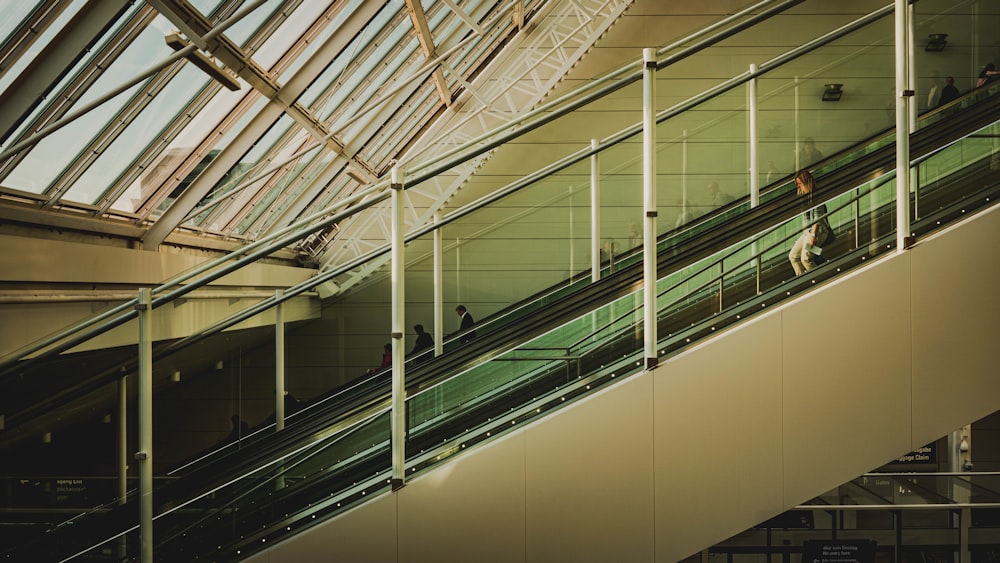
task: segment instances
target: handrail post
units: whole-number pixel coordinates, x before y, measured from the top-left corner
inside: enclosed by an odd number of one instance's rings
[[[403,327],[405,323],[404,314],[404,283],[405,279],[404,234],[404,197],[403,172],[401,168],[395,166],[391,172],[391,189],[392,239],[391,256],[392,330],[391,334],[392,350],[391,379],[392,389],[390,422],[391,426],[392,470],[391,484],[394,491],[404,486],[405,474],[405,422],[406,418],[405,405]]]
[[[595,139],[591,139],[591,147],[595,152],[590,156],[591,172],[590,189],[591,207],[591,281],[597,283],[600,279],[600,238],[601,234],[600,227],[600,168],[599,155],[596,151],[599,147],[599,142]]]
[[[719,297],[718,301],[720,314],[724,309],[724,302],[723,298],[724,286],[724,277],[725,273],[724,266],[724,259],[720,259],[719,264],[719,276],[718,291]]]
[[[275,289],[275,296],[276,305],[275,310],[275,430],[280,431],[284,429],[285,423],[285,342],[283,305],[282,298],[284,293],[282,289]]]
[[[753,209],[759,205],[759,161],[758,110],[757,65],[751,63],[749,69],[751,78],[748,82],[749,112],[748,118],[749,152],[749,171],[750,179],[749,186],[750,204]]]
[[[442,227],[438,226],[433,232],[433,285],[434,319],[433,335],[434,341],[434,356],[440,356],[443,352],[443,240]],[[441,216],[439,212],[434,214],[434,223],[440,226]]]
[[[153,563],[153,536],[152,521],[153,509],[152,498],[153,490],[152,393],[152,337],[151,332],[152,292],[150,288],[140,288],[137,303],[139,336],[138,341],[138,381],[139,451],[134,455],[139,464],[140,482],[140,516],[139,520],[140,536],[140,562]]]
[[[127,415],[127,376],[123,375],[118,380],[117,389],[118,401],[117,424],[117,466],[118,476],[117,480],[118,490],[118,499],[117,504],[121,506],[126,504],[128,487],[127,483],[128,471],[127,430],[128,426]],[[122,535],[118,540],[117,547],[119,560],[124,560],[127,554],[127,545],[126,536]]]
[[[896,102],[895,106],[896,134],[896,243],[897,254],[903,252],[912,242],[910,235],[910,206],[909,197],[910,187],[909,152],[909,106],[912,102],[913,91],[908,88],[908,15],[907,0],[895,0],[895,68]]]
[[[644,348],[646,369],[651,369],[657,365],[656,288],[657,277],[656,248],[656,126],[655,93],[656,67],[655,50],[648,48],[643,51],[644,64],[643,75],[643,161],[644,215],[643,251],[644,275]]]

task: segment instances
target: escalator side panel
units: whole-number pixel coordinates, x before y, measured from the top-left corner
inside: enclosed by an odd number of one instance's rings
[[[647,372],[478,449],[413,481],[403,488],[273,546],[253,559],[275,563],[299,560],[302,553],[366,553],[376,536],[382,549],[390,545],[404,559],[424,548],[446,556],[460,555],[483,534],[524,546],[524,555],[512,559],[479,546],[476,561],[543,560],[555,553],[560,560],[590,561],[615,548],[641,561],[652,543],[656,560],[677,561],[776,515],[1000,407],[991,346],[978,346],[978,334],[995,335],[1000,329],[1000,296],[988,285],[1000,275],[995,249],[984,264],[978,252],[983,234],[1000,232],[1000,211],[994,208],[899,255],[888,255],[818,290],[776,307],[773,312],[732,329]],[[819,319],[828,329],[824,342],[815,346],[813,331]],[[915,280],[930,268],[944,273]]]

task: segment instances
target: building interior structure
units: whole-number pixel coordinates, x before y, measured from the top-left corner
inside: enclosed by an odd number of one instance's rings
[[[985,66],[1000,59],[1000,1],[763,0],[36,0],[0,2],[0,427],[3,559],[14,561],[657,561],[996,561],[1000,548],[1000,389],[992,356],[1000,307],[992,245],[998,225],[1000,87]],[[800,209],[822,204],[834,234],[811,271],[796,277],[787,256],[802,229]],[[807,168],[818,182],[807,206],[795,193],[794,174]],[[909,232],[899,233],[898,198],[907,197]],[[475,335],[460,328],[459,305],[475,316]],[[415,324],[425,328],[434,344],[415,351]],[[898,167],[910,171],[901,197]],[[832,546],[858,552],[826,558]],[[959,97],[941,101],[949,82]]]

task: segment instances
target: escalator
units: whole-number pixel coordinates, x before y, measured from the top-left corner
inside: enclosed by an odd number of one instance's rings
[[[533,305],[515,307],[504,321],[485,322],[476,327],[480,337],[467,346],[418,367],[407,374],[409,403],[408,467],[415,475],[437,466],[456,453],[540,418],[543,414],[641,371],[642,338],[635,292],[642,271],[637,259],[626,259],[601,283],[537,299]],[[344,511],[389,488],[387,383],[384,374],[332,396],[281,433],[267,436],[254,446],[187,470],[157,492],[157,553],[169,560],[229,559],[242,556],[303,527]],[[816,173],[839,240],[828,263],[808,276],[792,279],[784,256],[797,230],[797,204],[784,181],[762,195],[760,206],[750,211],[747,201],[737,202],[661,239],[659,246],[659,328],[661,357],[668,358],[782,300],[791,298],[893,248],[892,173],[872,176],[872,171],[891,169],[895,148],[881,137],[828,160]],[[939,227],[937,223],[995,199],[996,173],[991,169],[993,129],[981,127],[1000,116],[994,96],[927,126],[914,136],[912,146],[920,171],[918,238]],[[111,530],[134,530],[136,503],[86,516],[5,553],[10,560],[37,560],[43,552],[57,559],[78,553],[114,553],[118,542],[93,541]],[[135,541],[129,537],[125,549],[134,549]]]

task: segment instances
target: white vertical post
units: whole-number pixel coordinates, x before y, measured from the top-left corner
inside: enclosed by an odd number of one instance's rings
[[[800,109],[799,76],[794,76],[793,99],[793,116],[794,168],[793,173],[797,173],[801,169],[800,164]]]
[[[897,252],[902,253],[913,240],[909,237],[910,231],[909,195],[910,189],[909,152],[909,107],[914,92],[908,89],[908,52],[907,48],[908,38],[908,17],[907,0],[895,0],[895,53],[896,119],[896,222],[897,232],[896,236]]]
[[[127,378],[124,376],[118,379],[118,405],[117,428],[117,454],[118,476],[118,504],[123,506],[126,502],[127,490],[127,476],[128,466],[127,443]]]
[[[126,505],[127,497],[128,458],[127,445],[127,376],[122,376],[118,381],[117,452],[118,480],[118,496],[117,505]],[[127,552],[126,535],[121,535],[117,541],[118,560],[125,560]]]
[[[601,213],[600,202],[600,169],[599,154],[595,151],[590,158],[591,170],[590,192],[591,200],[591,282],[597,282],[600,278],[600,238],[601,234],[600,225],[600,217]],[[596,139],[591,139],[591,147],[594,151],[598,150],[599,144]]]
[[[285,342],[283,314],[283,289],[275,289],[275,296],[276,301],[275,312],[275,413],[276,431],[283,430],[285,425]]]
[[[405,405],[403,328],[405,324],[404,313],[404,221],[404,200],[403,171],[395,166],[391,172],[391,210],[392,216],[391,237],[391,300],[392,330],[391,416],[392,475],[391,480],[393,491],[404,486],[405,474],[405,442],[406,418]]]
[[[443,249],[443,237],[440,225],[441,219],[440,213],[434,213],[434,223],[440,226],[433,231],[433,285],[434,319],[433,335],[434,341],[434,353],[436,357],[443,353]]]
[[[568,235],[569,241],[567,270],[569,273],[568,280],[571,284],[575,279],[575,231],[574,227],[575,217],[573,195],[573,187],[571,184],[567,186],[567,196],[568,218],[569,225],[568,228]]]
[[[757,207],[759,203],[759,150],[758,115],[757,66],[751,63],[749,69],[751,78],[748,83],[749,111],[748,131],[749,135],[749,168],[750,180],[749,187],[751,207]]]
[[[647,370],[655,367],[657,362],[656,291],[657,274],[656,251],[656,146],[655,81],[656,69],[655,50],[648,48],[643,51],[644,64],[643,79],[643,159],[644,221],[643,251],[644,263],[644,347]]]
[[[153,491],[152,392],[152,373],[151,292],[151,288],[140,288],[136,308],[138,312],[139,337],[138,342],[138,405],[139,427],[139,450],[135,456],[139,463],[140,483],[140,561],[144,563],[153,563],[153,539],[152,518],[153,510],[152,497]]]
[[[685,218],[689,218],[688,211],[688,195],[687,174],[688,152],[688,130],[684,129],[682,133],[681,150],[681,216]]]
[[[916,63],[914,39],[914,5],[907,3],[907,39],[906,43],[907,51],[907,85],[906,89],[911,91],[916,92],[917,88],[916,83],[917,78],[916,69]],[[917,130],[917,123],[918,105],[916,97],[914,93],[914,98],[908,105],[908,113],[909,131],[913,132]]]

